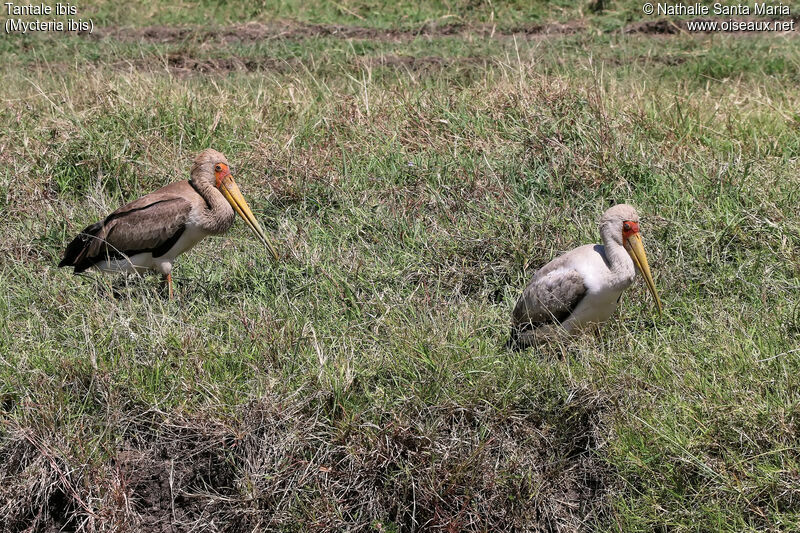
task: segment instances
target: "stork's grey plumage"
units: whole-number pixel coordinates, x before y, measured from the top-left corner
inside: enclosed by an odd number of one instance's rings
[[[68,245],[59,266],[72,266],[77,274],[91,268],[107,272],[125,272],[155,270],[166,276],[171,292],[171,273],[175,257],[190,249],[206,236],[223,233],[231,227],[237,211],[257,236],[276,254],[232,179],[225,155],[208,148],[196,157],[191,172],[191,180],[173,183],[144,196],[116,210],[101,221],[87,227]]]
[[[513,311],[513,319],[515,323],[535,325],[556,321],[563,322],[570,316],[586,294],[586,286],[580,273],[569,267],[567,255],[552,261],[538,271],[523,292]]]
[[[639,217],[634,208],[624,203],[607,210],[601,219],[600,226],[603,245],[585,245],[572,250],[553,260],[537,271],[523,292],[512,313],[512,336],[510,342],[518,347],[528,346],[540,338],[561,334],[571,334],[605,322],[613,314],[622,293],[633,282],[637,268],[641,271],[654,295],[660,312],[661,307],[638,232]]]

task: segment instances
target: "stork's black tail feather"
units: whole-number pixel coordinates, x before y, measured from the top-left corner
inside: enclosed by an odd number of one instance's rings
[[[69,266],[74,267],[74,272],[79,273],[84,271],[91,267],[94,263],[87,255],[89,247],[103,226],[103,222],[98,222],[87,227],[70,242],[65,251],[63,257],[58,266],[60,267]]]

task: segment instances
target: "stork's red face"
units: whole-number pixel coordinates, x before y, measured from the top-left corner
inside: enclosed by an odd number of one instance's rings
[[[222,182],[226,177],[231,175],[230,169],[228,165],[224,163],[219,163],[215,165],[215,170],[216,187],[220,189]]]
[[[260,226],[240,191],[231,174],[229,166],[225,163],[220,162],[214,165],[215,181],[215,185],[220,191],[233,208],[247,224],[251,230],[267,247],[275,259],[279,259],[278,254]]]
[[[641,236],[639,232],[639,223],[635,221],[625,220],[622,225],[622,229],[623,245],[629,254],[637,268],[644,278],[656,302],[659,313],[662,313],[662,307],[650,270],[648,261],[645,253]]]
[[[639,223],[632,221],[623,221],[623,242],[627,242],[630,237],[634,234],[639,232]]]

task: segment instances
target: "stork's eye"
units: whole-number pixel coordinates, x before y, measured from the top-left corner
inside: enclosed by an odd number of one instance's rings
[[[217,172],[222,172],[222,168],[221,165],[216,165],[215,170]]]
[[[628,223],[624,223],[623,226],[623,230],[626,231],[626,232],[631,230],[631,225]]]

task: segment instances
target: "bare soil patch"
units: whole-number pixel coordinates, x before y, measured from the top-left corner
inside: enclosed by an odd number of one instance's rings
[[[233,41],[241,43],[250,43],[275,39],[299,39],[321,37],[330,37],[346,39],[364,39],[382,41],[407,41],[421,36],[430,37],[441,37],[455,35],[472,35],[486,37],[519,35],[524,36],[555,35],[571,34],[581,31],[584,27],[582,21],[572,21],[567,23],[533,24],[506,29],[499,29],[493,25],[469,25],[461,24],[439,25],[426,25],[416,29],[386,29],[330,24],[306,24],[294,22],[254,23],[239,24],[213,29],[194,26],[174,26],[158,25],[138,28],[109,26],[104,28],[99,28],[92,34],[92,38],[105,38],[123,41],[140,41],[154,43],[172,43],[192,40],[199,41]]]
[[[249,57],[230,55],[220,58],[198,58],[187,52],[177,52],[161,57],[154,56],[150,58],[139,59],[132,61],[121,61],[114,63],[113,67],[118,70],[129,70],[159,72],[165,70],[176,76],[186,76],[199,73],[204,74],[223,74],[231,72],[286,72],[291,70],[294,60],[281,60],[265,57]]]
[[[179,73],[184,72],[219,73],[235,71],[271,71],[282,72],[288,70],[288,63],[271,58],[257,57],[228,56],[224,58],[211,58],[199,59],[185,53],[178,53],[167,56],[167,64],[170,69]]]

